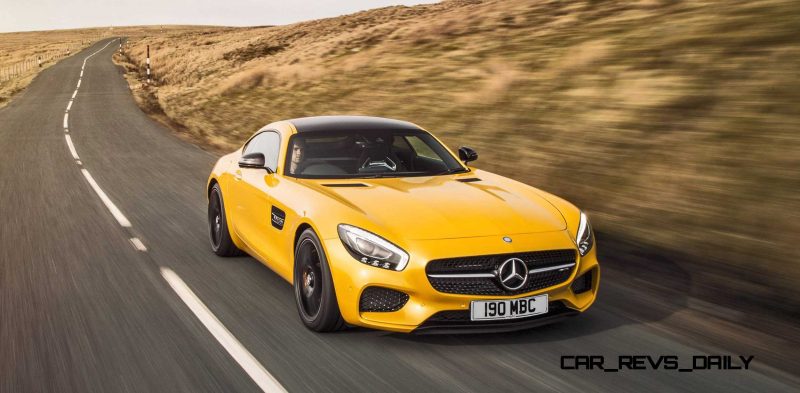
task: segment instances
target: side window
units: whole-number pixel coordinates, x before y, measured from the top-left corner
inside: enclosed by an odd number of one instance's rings
[[[412,147],[415,152],[418,156],[427,158],[432,159],[437,161],[441,161],[441,158],[422,140],[419,137],[411,135],[413,136],[407,136],[405,137],[407,141]]]
[[[269,131],[265,131],[256,136],[248,143],[242,154],[259,153],[265,154],[265,165],[273,170],[277,169],[280,141],[279,135],[275,132]]]

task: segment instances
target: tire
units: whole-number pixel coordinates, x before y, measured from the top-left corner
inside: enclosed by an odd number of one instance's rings
[[[333,332],[343,329],[345,324],[340,312],[327,259],[318,237],[312,229],[306,229],[299,237],[295,251],[294,275],[293,283],[296,303],[301,320],[306,327],[317,332]]]
[[[215,184],[212,188],[209,194],[208,213],[209,233],[212,250],[217,256],[228,257],[243,255],[242,251],[234,244],[229,231],[222,194],[219,184]]]

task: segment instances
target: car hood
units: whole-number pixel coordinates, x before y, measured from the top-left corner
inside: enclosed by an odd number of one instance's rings
[[[446,176],[373,179],[325,180],[303,180],[308,186],[364,214],[369,221],[409,240],[445,239],[558,231],[566,229],[566,224],[560,212],[552,205],[536,193],[532,187],[483,171],[476,173]],[[479,176],[481,180],[464,182],[465,179],[475,179]]]

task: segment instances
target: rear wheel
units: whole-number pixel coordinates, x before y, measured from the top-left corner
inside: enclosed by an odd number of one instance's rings
[[[219,184],[214,184],[209,195],[208,212],[208,216],[210,239],[213,252],[220,256],[227,257],[241,255],[242,253],[232,241],[227,223],[221,190]]]
[[[329,266],[324,251],[316,234],[310,228],[303,232],[298,240],[295,252],[294,277],[293,281],[296,303],[300,317],[305,326],[312,330],[319,332],[330,332],[340,330],[344,327],[344,321],[341,316],[336,297]]]

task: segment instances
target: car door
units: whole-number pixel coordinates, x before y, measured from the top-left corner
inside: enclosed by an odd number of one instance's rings
[[[262,153],[265,157],[265,166],[271,170],[256,168],[237,168],[234,174],[235,211],[234,218],[236,233],[260,259],[265,261],[270,259],[268,250],[273,247],[276,240],[270,233],[270,229],[273,224],[271,191],[279,182],[278,175],[274,173],[277,167],[280,144],[280,136],[276,131],[269,130],[261,132],[251,139],[243,149],[243,155],[254,153]],[[279,223],[281,218],[279,213],[274,221]]]

